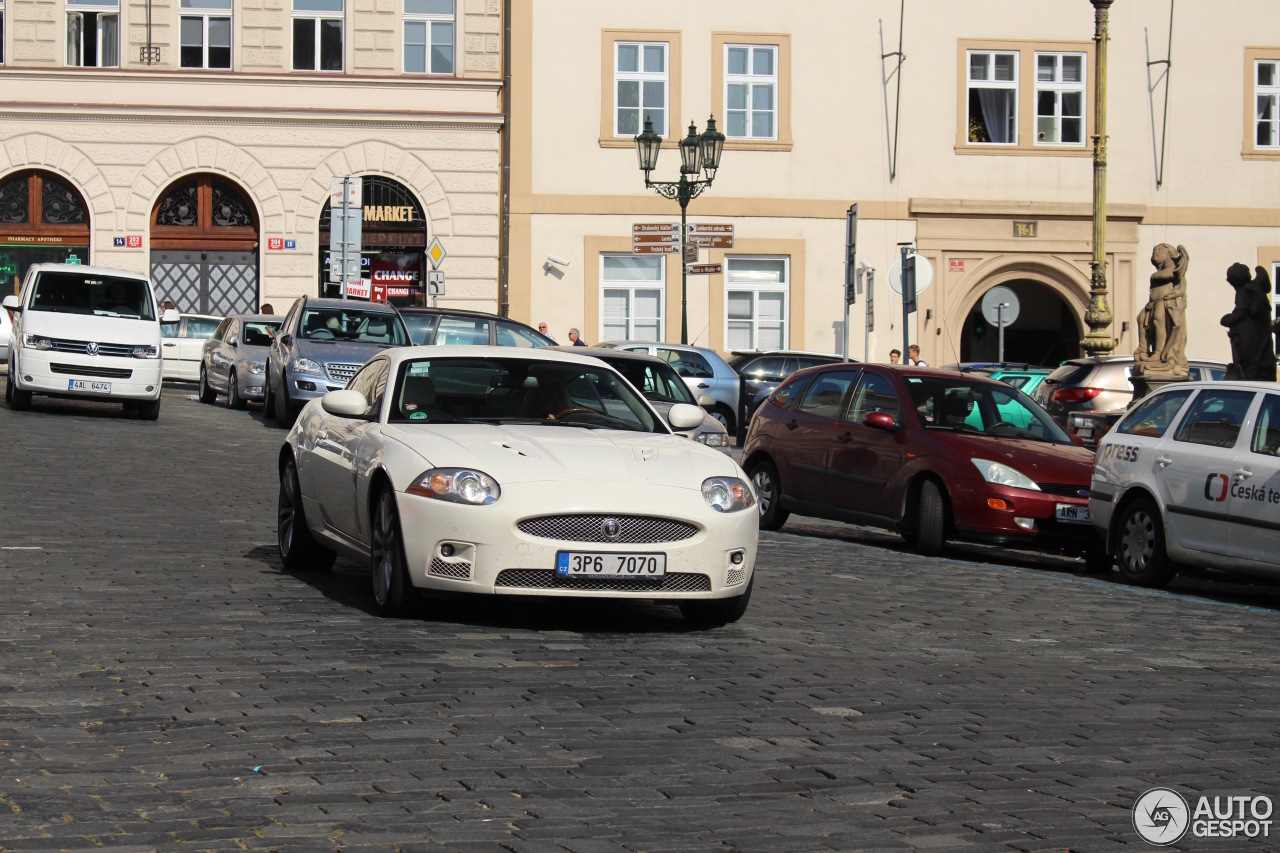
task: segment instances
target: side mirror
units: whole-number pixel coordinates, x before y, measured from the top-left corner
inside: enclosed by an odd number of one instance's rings
[[[327,392],[321,399],[321,405],[326,412],[339,417],[352,418],[363,418],[369,406],[368,402],[362,393],[352,390],[344,389]]]
[[[180,312],[177,309],[171,308],[163,311],[161,317],[161,322],[172,323],[180,322],[181,318]]]
[[[293,340],[293,336],[289,334],[283,334],[278,339],[282,346],[287,348],[292,346]]]
[[[21,311],[21,302],[19,297],[15,295],[6,295],[3,299],[2,304],[4,308],[13,311]]]
[[[1079,447],[1083,447],[1084,445],[1082,438],[1076,433],[1067,433],[1075,445]]]
[[[708,410],[713,410],[716,404],[716,399],[706,394],[700,394],[697,398],[697,404],[701,407]]]
[[[233,348],[237,348],[239,343],[238,336],[233,334],[227,340],[227,344]]]
[[[869,427],[885,430],[892,430],[896,428],[897,424],[893,417],[889,414],[885,412],[874,412],[866,416],[863,420],[863,424]]]
[[[666,419],[674,430],[684,430],[696,428],[704,423],[704,413],[701,408],[685,403],[676,403],[671,408]]]

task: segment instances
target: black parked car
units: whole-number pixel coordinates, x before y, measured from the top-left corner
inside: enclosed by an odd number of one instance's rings
[[[406,307],[399,310],[414,345],[486,345],[528,347],[554,346],[555,341],[525,324],[493,314],[468,310],[422,307]]]
[[[741,404],[745,409],[745,416],[741,419],[744,429],[759,406],[784,380],[800,369],[843,361],[842,356],[831,354],[796,351],[776,350],[772,351],[735,351],[728,360],[729,364],[743,380],[743,393],[740,398]]]

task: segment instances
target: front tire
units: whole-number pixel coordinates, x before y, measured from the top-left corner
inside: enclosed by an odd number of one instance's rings
[[[198,384],[198,397],[201,403],[208,404],[215,402],[217,396],[216,391],[209,386],[206,368],[202,365],[200,369]]]
[[[228,407],[237,410],[242,410],[246,408],[246,401],[239,395],[237,377],[233,370],[229,375],[228,380]]]
[[[1112,556],[1108,554],[1105,544],[1100,541],[1089,546],[1084,555],[1085,566],[1088,573],[1102,575],[1109,574],[1113,567],[1114,561]]]
[[[370,555],[371,581],[377,615],[385,617],[401,617],[409,614],[416,595],[409,578],[403,546],[402,530],[394,497],[390,489],[385,487],[378,495],[372,527]]]
[[[745,613],[750,601],[754,579],[754,572],[743,594],[732,598],[707,600],[682,601],[679,606],[682,614],[686,620],[703,625],[717,627],[738,621]]]
[[[31,408],[32,400],[32,392],[23,390],[16,387],[15,381],[11,366],[11,371],[7,380],[6,397],[12,409],[16,411],[26,411]]]
[[[917,503],[917,516],[914,534],[914,548],[920,555],[933,556],[941,553],[945,544],[945,503],[937,483],[931,480],[925,480],[921,485]]]
[[[735,422],[733,414],[725,405],[717,405],[710,413],[714,418],[722,424],[730,435],[735,434]]]
[[[158,418],[161,406],[161,398],[157,397],[154,401],[141,401],[135,404],[134,412],[136,417],[141,420],[156,421]]]
[[[1166,586],[1177,572],[1167,556],[1163,526],[1158,510],[1151,501],[1144,498],[1130,503],[1120,516],[1115,547],[1119,571],[1126,581],[1139,586],[1156,588]]]
[[[324,570],[332,566],[336,558],[336,554],[320,545],[313,537],[308,529],[302,503],[302,499],[295,461],[291,456],[282,471],[278,504],[278,550],[285,567],[292,570]]]
[[[757,494],[759,509],[759,527],[763,530],[778,530],[783,526],[791,513],[780,506],[781,491],[776,467],[771,461],[764,459],[752,465],[750,475]]]
[[[288,396],[285,387],[285,377],[282,373],[281,380],[281,387],[279,393],[274,395],[274,415],[278,428],[289,429],[292,425],[296,417],[288,400]]]

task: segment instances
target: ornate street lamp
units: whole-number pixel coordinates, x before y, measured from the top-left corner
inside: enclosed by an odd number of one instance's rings
[[[1109,39],[1109,10],[1113,0],[1090,0],[1095,10],[1095,103],[1094,108],[1095,124],[1093,162],[1093,226],[1090,301],[1083,318],[1090,330],[1080,342],[1087,355],[1093,357],[1107,355],[1113,351],[1117,343],[1110,333],[1112,314],[1107,299],[1106,256],[1105,250],[1106,228],[1106,169],[1107,153],[1106,110],[1107,43]]]
[[[716,130],[714,117],[709,118],[705,132],[699,134],[695,124],[691,122],[688,134],[679,144],[682,163],[679,180],[674,182],[650,181],[650,174],[655,169],[662,140],[653,130],[652,121],[646,116],[642,132],[635,137],[639,166],[645,177],[645,186],[654,190],[665,198],[677,200],[681,209],[681,344],[688,344],[687,291],[687,271],[684,256],[685,243],[688,239],[686,232],[686,212],[689,201],[701,194],[714,181],[726,137]],[[705,174],[705,179],[698,179],[699,174]]]

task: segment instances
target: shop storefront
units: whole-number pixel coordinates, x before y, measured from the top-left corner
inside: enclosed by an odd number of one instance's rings
[[[89,242],[90,223],[87,207],[81,195],[60,177],[43,171],[24,171],[0,180],[0,293],[16,293],[28,266],[37,263],[90,263]]]
[[[423,210],[413,193],[401,183],[381,176],[362,176],[362,191],[361,282],[348,285],[348,298],[382,301],[398,306],[425,305],[424,287],[428,239],[427,224]],[[330,207],[326,202],[320,217],[320,245],[319,292],[321,296],[338,297],[342,295],[340,284],[330,281]]]

